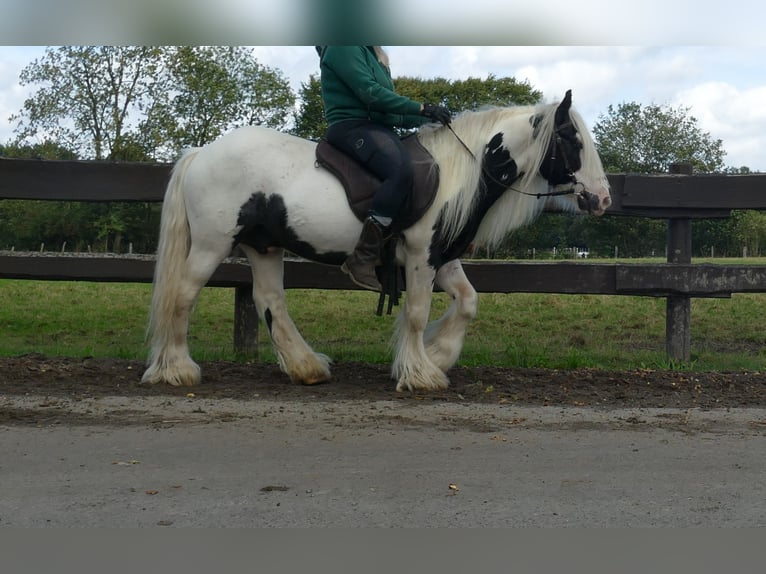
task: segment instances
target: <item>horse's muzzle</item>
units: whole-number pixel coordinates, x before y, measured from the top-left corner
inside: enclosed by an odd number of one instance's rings
[[[611,203],[610,197],[607,194],[603,199],[597,195],[589,192],[585,189],[576,192],[578,206],[580,210],[589,214],[600,215],[608,208]]]

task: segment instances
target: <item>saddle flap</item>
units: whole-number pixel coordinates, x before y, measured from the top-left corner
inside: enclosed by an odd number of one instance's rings
[[[371,204],[373,197],[381,182],[371,173],[346,154],[337,149],[325,139],[320,139],[316,149],[316,158],[318,163],[332,173],[343,185],[345,189],[350,208],[358,219],[365,220]]]

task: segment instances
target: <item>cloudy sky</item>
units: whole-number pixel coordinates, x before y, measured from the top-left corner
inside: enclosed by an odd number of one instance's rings
[[[85,2],[86,11],[62,10],[66,0],[0,0],[9,10],[0,24],[0,36],[5,44],[42,44],[37,46],[0,45],[0,144],[14,136],[8,116],[19,111],[31,88],[18,86],[19,71],[44,53],[44,45],[75,44],[228,44],[281,43],[286,39],[307,44],[319,43],[342,24],[344,43],[362,43],[347,37],[350,30],[365,34],[379,44],[447,43],[452,44],[516,42],[516,46],[418,46],[388,45],[394,75],[454,78],[497,76],[527,80],[551,102],[572,88],[575,105],[591,126],[612,106],[627,102],[689,108],[701,129],[723,142],[726,165],[766,172],[766,36],[762,28],[766,18],[766,4],[732,0],[725,3],[703,0],[645,0],[631,13],[615,9],[615,2],[603,0],[572,1],[538,0],[534,3],[498,3],[493,0],[422,0],[418,2],[359,0],[345,5],[366,7],[376,15],[375,27],[357,27],[342,19],[325,19],[317,34],[299,24],[317,7],[340,2],[297,0],[246,2],[242,0],[219,0],[216,13],[204,10],[205,2],[190,0],[183,3],[186,19],[178,21],[175,0],[139,1],[123,14],[102,15]],[[258,62],[281,70],[296,90],[313,73],[318,73],[318,62],[313,46],[255,46]],[[45,26],[39,15],[61,9]],[[166,13],[149,7],[166,6]],[[178,34],[172,23],[185,27]],[[405,12],[408,18],[392,18]]]

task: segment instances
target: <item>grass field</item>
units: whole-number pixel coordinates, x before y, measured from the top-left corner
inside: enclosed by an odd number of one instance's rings
[[[736,294],[730,299],[692,299],[692,362],[687,365],[669,364],[665,354],[665,299],[648,297],[523,294],[481,294],[478,317],[470,326],[460,364],[559,368],[598,367],[612,369],[651,368],[679,368],[703,370],[761,370],[766,360],[766,332],[763,328],[766,294]],[[87,356],[144,359],[147,350],[144,338],[151,286],[140,284],[129,284],[0,280],[0,356],[39,353],[52,356]],[[343,291],[289,290],[288,303],[296,324],[313,347],[339,361],[389,362],[389,344],[395,316],[374,316],[377,296],[371,292]],[[190,326],[190,344],[195,360],[237,360],[232,349],[233,315],[233,289],[206,288],[201,295]],[[259,360],[274,361],[264,327],[259,332]],[[436,294],[432,315],[437,316],[447,308],[446,296]],[[727,261],[743,264],[741,259]]]

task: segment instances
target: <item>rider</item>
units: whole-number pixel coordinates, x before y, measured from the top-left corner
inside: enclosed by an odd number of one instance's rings
[[[412,128],[435,121],[448,125],[452,119],[449,110],[443,106],[417,102],[395,92],[389,68],[388,56],[380,46],[317,46],[320,57],[321,83],[324,112],[329,126],[326,137],[329,142],[364,166],[382,182],[373,199],[372,205],[353,253],[346,259],[341,268],[358,286],[380,292],[381,288],[374,267],[379,264],[383,245],[389,234],[393,218],[397,215],[413,184],[413,171],[409,156],[393,127]]]

